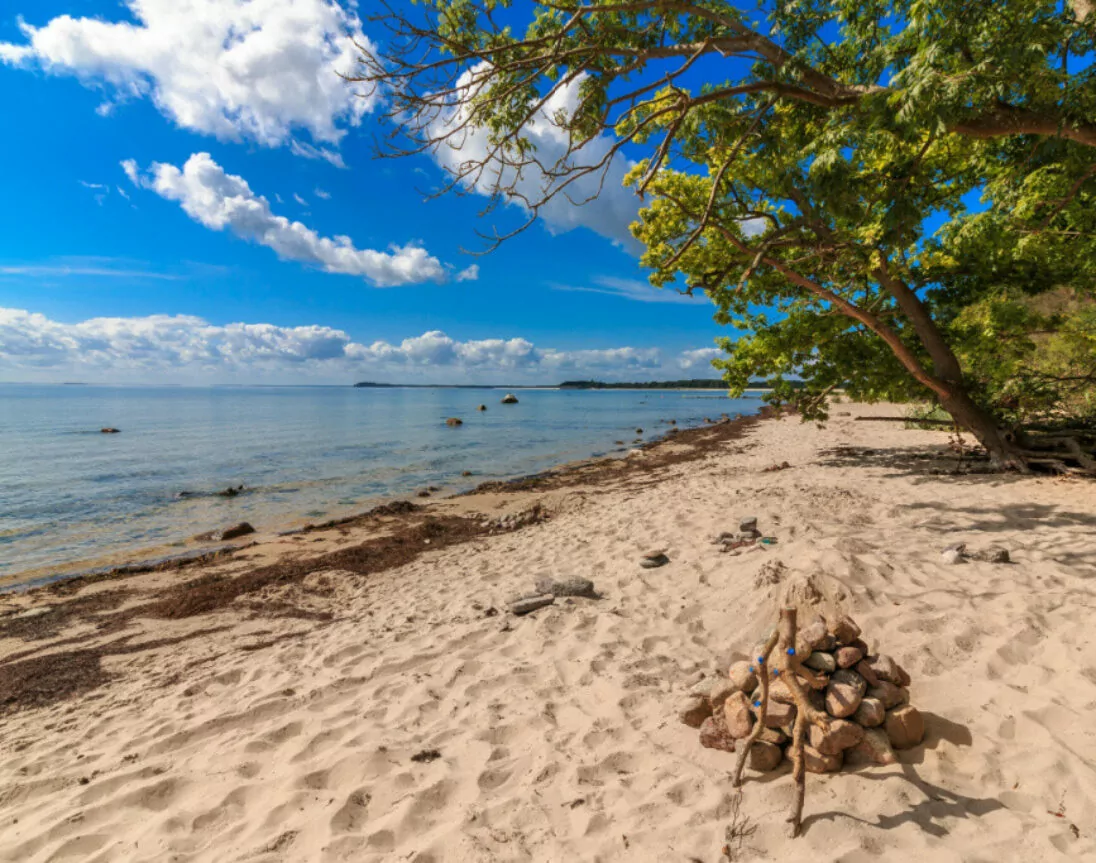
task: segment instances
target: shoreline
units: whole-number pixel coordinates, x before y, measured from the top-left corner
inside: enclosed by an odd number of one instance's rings
[[[113,578],[67,582],[0,599],[0,830],[0,860],[180,861],[498,863],[511,860],[717,860],[729,827],[749,829],[740,858],[793,861],[1086,859],[1096,853],[1096,736],[1088,720],[1096,695],[1091,615],[1096,606],[1096,483],[960,472],[945,433],[856,420],[862,415],[899,413],[895,406],[838,405],[824,429],[783,414],[697,428],[626,459],[602,460],[457,497],[408,504],[241,550],[218,561]],[[898,753],[898,763],[808,776],[803,836],[791,841],[782,822],[793,790],[787,763],[768,774],[749,772],[740,798],[726,781],[736,755],[702,747],[676,711],[696,681],[722,678],[788,604],[852,615],[875,651],[888,653],[912,675],[911,698],[926,720],[926,743]],[[525,616],[511,615],[508,603],[544,578],[589,578],[598,598],[569,597]],[[776,544],[722,552],[712,538],[750,515]],[[1010,565],[975,556],[951,566],[940,551],[958,540],[975,552],[1004,546]],[[638,562],[650,549],[664,549],[668,564],[645,570]]]
[[[256,542],[263,543],[324,527],[333,527],[354,522],[375,509],[402,499],[399,494],[375,498],[368,510],[334,506],[332,517],[318,523],[310,522],[307,513],[284,518],[260,526],[242,542],[210,543],[194,538],[164,544],[136,547],[99,558],[88,558],[54,566],[39,566],[0,576],[0,596],[33,590],[60,582],[108,577],[202,564],[253,546]],[[428,498],[432,502],[482,493],[487,487],[498,490],[511,485],[536,484],[549,477],[565,477],[600,462],[626,459],[635,451],[646,451],[673,440],[688,440],[688,433],[719,426],[722,420],[694,426],[669,426],[642,443],[616,448],[609,452],[574,461],[567,461],[534,473],[493,480],[486,480],[464,490]],[[757,413],[728,419],[732,423],[758,416],[770,409],[762,405]]]

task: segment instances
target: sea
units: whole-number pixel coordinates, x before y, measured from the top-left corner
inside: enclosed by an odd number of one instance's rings
[[[0,384],[0,585],[30,584],[134,561],[191,553],[208,545],[194,536],[246,520],[264,533],[344,516],[436,486],[442,496],[467,490],[485,481],[516,478],[589,457],[624,455],[638,438],[647,441],[664,435],[675,419],[679,429],[702,424],[705,419],[757,413],[762,404],[758,396],[732,400],[720,391],[511,389],[519,403],[500,404],[505,389],[304,387],[211,387]],[[458,428],[445,425],[449,416],[464,421]],[[120,429],[118,434],[100,433],[105,426]],[[217,493],[243,487],[234,497]]]

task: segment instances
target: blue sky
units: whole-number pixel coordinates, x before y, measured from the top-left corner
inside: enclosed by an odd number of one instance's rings
[[[620,241],[639,202],[614,183],[596,205],[573,212],[559,211],[486,257],[472,258],[461,249],[482,247],[474,231],[521,221],[515,207],[480,220],[480,195],[423,200],[445,175],[434,157],[377,161],[372,156],[376,106],[354,96],[333,72],[350,58],[347,34],[370,33],[350,8],[319,0],[141,0],[139,16],[135,0],[0,0],[0,89],[10,132],[0,139],[0,156],[9,167],[0,217],[0,380],[343,383],[363,379],[418,382],[551,382],[570,377],[621,379],[715,376],[707,363],[717,334],[709,303],[649,289],[632,247]]]

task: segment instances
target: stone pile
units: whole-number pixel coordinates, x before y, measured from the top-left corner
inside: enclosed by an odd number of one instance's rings
[[[804,752],[805,769],[817,773],[837,772],[846,764],[891,764],[897,762],[895,751],[920,745],[925,732],[922,714],[909,703],[910,676],[890,655],[870,652],[858,626],[846,616],[825,620],[819,617],[797,632],[795,654],[806,657],[802,664],[816,673],[813,682],[797,677],[804,688],[809,688],[812,707],[831,716],[828,732],[812,725]],[[679,708],[679,720],[691,727],[699,729],[701,745],[730,753],[751,734],[760,714],[761,700],[757,665],[746,660],[730,665],[726,678],[704,679],[695,685]],[[758,771],[774,770],[786,759],[797,711],[791,691],[778,674],[771,677],[764,727],[749,750],[749,766]]]

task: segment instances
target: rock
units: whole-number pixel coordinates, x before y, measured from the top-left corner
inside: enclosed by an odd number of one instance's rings
[[[866,693],[866,697],[877,699],[883,704],[884,708],[888,710],[901,704],[908,699],[908,693],[904,689],[886,681],[880,681],[879,685],[874,687],[869,687]]]
[[[859,675],[852,671],[843,669],[835,672],[832,676],[826,691],[826,709],[833,716],[837,718],[844,718],[853,715],[859,706],[867,688],[866,681]]]
[[[663,550],[653,550],[643,555],[639,565],[644,568],[657,568],[669,563],[669,559],[666,555]]]
[[[833,755],[824,755],[810,745],[805,745],[803,749],[805,771],[819,774],[836,772],[840,770],[843,763],[843,758],[841,754]]]
[[[481,404],[477,407],[477,411],[483,412],[487,411],[487,407],[485,404]]]
[[[782,678],[775,678],[770,682],[769,689],[769,701],[771,705],[774,702],[785,704],[795,704],[795,699],[791,690]],[[754,700],[760,699],[760,690],[754,692]]]
[[[957,564],[963,562],[966,557],[966,544],[962,542],[957,542],[944,549],[941,554],[941,560],[944,564],[951,565]]]
[[[886,708],[882,700],[869,695],[863,698],[852,719],[866,728],[873,728],[883,724],[886,716]]]
[[[846,761],[851,764],[864,764],[887,765],[897,763],[897,757],[887,735],[882,729],[876,728],[866,729],[861,741],[855,746],[845,752]]]
[[[988,551],[987,554],[989,562],[998,564],[1011,562],[1009,550],[1002,548],[993,548]]]
[[[863,657],[863,653],[860,648],[853,646],[846,646],[837,649],[834,656],[837,666],[843,669],[851,668],[857,665]]]
[[[750,663],[744,660],[733,663],[730,667],[728,673],[728,677],[731,682],[739,691],[751,692],[758,686],[758,681]]]
[[[823,755],[835,755],[860,743],[864,735],[864,729],[854,722],[839,719],[829,723],[829,729],[825,731],[815,725],[811,725],[809,733],[810,745]]]
[[[112,427],[105,427],[100,429],[100,434],[116,434],[120,433],[120,429]]]
[[[749,736],[755,721],[747,697],[743,692],[739,691],[732,694],[725,699],[723,707],[723,716],[725,725],[730,736],[736,739],[742,739]]]
[[[766,708],[765,726],[774,729],[782,729],[794,722],[797,714],[797,709],[794,705],[774,701],[770,698]],[[754,707],[751,702],[750,709],[756,714],[760,712],[760,707]]]
[[[500,402],[503,404],[517,404],[518,402],[517,397],[510,393],[507,393]]]
[[[430,492],[424,489],[425,490],[420,490],[416,495],[421,498],[425,498],[430,496]]]
[[[816,651],[811,653],[803,663],[808,668],[821,672],[831,674],[837,670],[837,662],[834,656],[828,653]]]
[[[236,487],[228,487],[221,491],[215,493],[216,496],[231,498],[239,495],[245,486],[241,485]]]
[[[739,531],[743,533],[758,534],[759,536],[758,526],[757,528],[758,520],[756,517],[745,517],[740,520],[739,527]]]
[[[876,676],[869,662],[865,660],[861,660],[856,666],[855,670],[866,680],[869,686],[878,686],[881,682]]]
[[[548,578],[541,578],[536,581],[536,589],[539,594],[551,594],[557,597],[573,597],[598,598],[593,582],[588,579],[577,577],[571,577],[562,581],[558,581]]]
[[[861,630],[848,616],[842,615],[828,622],[828,632],[833,635],[839,645],[848,645],[855,641],[860,635]]]
[[[540,595],[527,597],[514,601],[510,606],[511,612],[515,615],[524,615],[554,603],[556,597],[551,594],[544,594]]]
[[[469,477],[473,475],[472,471],[467,470],[463,470],[461,474],[462,477]]]
[[[704,721],[712,715],[712,710],[707,698],[699,695],[690,695],[685,698],[679,706],[677,711],[679,720],[686,725],[693,728],[700,728]]]
[[[897,683],[902,687],[907,687],[911,684],[911,680],[910,676],[902,666],[897,666],[898,675],[898,679]]]
[[[892,683],[896,685],[900,685],[901,677],[897,663],[890,656],[883,654],[879,654],[866,660],[874,675],[878,680]]]
[[[820,645],[825,641],[828,634],[824,622],[821,618],[817,618],[811,623],[797,632],[796,643],[797,652],[801,654],[807,654],[820,649]]]
[[[780,729],[763,727],[757,739],[780,746],[787,742],[788,736]]]
[[[451,417],[446,420],[446,425],[451,427],[455,427],[463,425],[463,421],[460,419],[455,417]]]
[[[741,690],[730,680],[721,678],[713,681],[711,687],[708,692],[708,700],[713,712],[713,713],[721,711],[723,704],[727,698],[735,692]]]
[[[703,682],[706,676],[704,670],[696,670],[685,678],[685,684],[690,687],[695,686]]]
[[[220,540],[229,540],[257,532],[248,522],[241,522],[220,532],[219,537]]]
[[[886,734],[892,746],[896,749],[906,749],[918,745],[924,738],[925,730],[923,718],[917,709],[909,705],[904,705],[888,711],[885,722],[885,728]]]
[[[645,431],[641,428],[636,428],[635,433],[638,435],[642,435]]]
[[[735,740],[729,733],[720,715],[717,713],[704,720],[700,727],[700,742],[703,747],[728,752],[735,752]]]
[[[783,752],[780,746],[758,739],[751,745],[749,755],[749,764],[752,769],[759,772],[767,772],[776,768],[781,762],[783,758]]]
[[[815,649],[822,652],[834,652],[838,646],[836,638],[831,634],[827,632],[822,641],[816,645]]]

